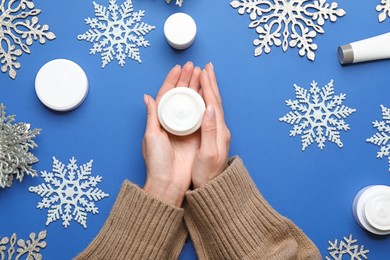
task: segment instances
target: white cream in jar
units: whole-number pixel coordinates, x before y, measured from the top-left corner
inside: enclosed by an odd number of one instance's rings
[[[186,87],[177,87],[170,90],[163,95],[158,105],[158,116],[160,123],[166,131],[178,136],[183,136],[191,134],[198,130],[201,125],[203,114],[205,110],[205,104],[201,96],[197,92],[190,88]]]
[[[372,233],[379,235],[386,235],[390,234],[390,187],[383,185],[372,185],[374,186],[369,186],[359,191],[355,197],[353,203],[353,214],[355,219],[361,227]]]

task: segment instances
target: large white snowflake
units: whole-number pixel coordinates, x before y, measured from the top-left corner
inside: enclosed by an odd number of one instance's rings
[[[103,68],[115,58],[122,67],[125,65],[126,57],[130,58],[141,63],[141,60],[139,47],[146,47],[150,46],[149,41],[142,37],[155,28],[155,27],[140,21],[146,12],[142,10],[134,12],[132,0],[126,0],[123,4],[119,6],[116,4],[116,0],[110,0],[108,8],[94,2],[93,2],[96,18],[86,18],[85,20],[86,24],[90,26],[89,30],[83,34],[77,36],[79,40],[85,40],[91,42],[95,42],[90,50],[90,54],[101,53],[102,65]]]
[[[380,12],[378,16],[379,23],[380,22],[382,22],[388,17],[386,16],[390,17],[390,0],[380,0],[380,4],[376,6],[376,11]]]
[[[181,7],[183,3],[184,0],[176,0],[176,5],[180,6]],[[170,4],[172,0],[166,0],[167,3]]]
[[[41,176],[45,182],[37,186],[29,187],[29,191],[36,193],[43,198],[38,204],[37,209],[49,208],[46,224],[47,225],[57,220],[61,217],[63,226],[66,228],[70,225],[70,221],[73,219],[86,228],[87,213],[90,212],[97,215],[98,209],[95,205],[94,201],[98,201],[109,196],[95,186],[102,181],[102,176],[91,176],[93,159],[87,163],[80,166],[76,164],[77,160],[73,157],[69,160],[71,162],[66,166],[53,156],[53,172],[42,171]]]
[[[14,123],[16,115],[6,115],[5,106],[4,104],[0,103],[0,188],[11,187],[14,179],[15,178],[21,182],[25,175],[37,176],[36,170],[32,168],[31,164],[38,162],[38,158],[33,155],[29,150],[38,146],[33,139],[39,134],[41,129],[30,129],[30,124],[20,122],[18,123]]]
[[[288,46],[293,47],[297,46],[299,49],[299,55],[304,57],[305,53],[308,59],[315,60],[315,52],[317,45],[312,41],[318,33],[325,33],[322,27],[327,19],[334,22],[341,16],[345,15],[344,9],[337,9],[338,4],[334,2],[330,4],[323,0],[316,1],[308,0],[234,0],[229,4],[234,8],[238,8],[238,13],[243,15],[246,11],[250,16],[251,23],[249,24],[249,28],[255,28],[260,37],[252,42],[256,47],[254,53],[255,57],[261,55],[263,52],[270,53],[272,45],[278,46],[282,45],[283,52],[287,51]]]
[[[47,31],[49,30],[49,26],[45,24],[42,26],[38,23],[38,19],[37,15],[42,11],[39,9],[35,9],[32,0],[1,0],[0,5],[0,61],[3,65],[0,70],[4,73],[8,71],[9,76],[14,79],[17,73],[15,69],[19,69],[21,66],[19,62],[17,62],[17,57],[22,55],[23,52],[30,53],[30,50],[28,46],[32,45],[34,41],[38,40],[42,44],[46,43],[46,39],[53,40],[55,37],[54,33]]]
[[[379,131],[376,133],[371,137],[367,139],[365,140],[380,147],[380,151],[377,152],[377,158],[379,158],[388,157],[389,167],[389,172],[390,170],[390,109],[385,107],[386,106],[381,105],[381,106],[383,121],[377,121],[377,120],[373,122],[373,126]]]
[[[295,84],[294,83],[295,93],[297,100],[286,100],[287,106],[293,110],[278,120],[295,126],[293,128],[290,132],[290,136],[301,135],[302,145],[302,150],[304,150],[315,141],[321,150],[325,147],[326,138],[331,142],[335,143],[341,148],[343,144],[340,138],[340,130],[347,131],[350,129],[343,119],[347,117],[357,110],[342,105],[342,101],[346,99],[346,94],[334,95],[333,79],[329,83],[322,88],[319,88],[317,82],[313,81],[309,91]]]
[[[368,259],[366,255],[370,252],[366,248],[365,250],[363,245],[361,245],[359,249],[359,246],[354,243],[358,243],[356,239],[352,239],[352,234],[350,234],[348,238],[346,237],[342,238],[345,240],[340,240],[340,244],[336,238],[334,242],[328,241],[329,245],[328,250],[331,257],[326,256],[326,260],[332,260],[330,259],[338,260],[347,259],[342,257],[345,255],[349,255],[351,260],[357,260]]]

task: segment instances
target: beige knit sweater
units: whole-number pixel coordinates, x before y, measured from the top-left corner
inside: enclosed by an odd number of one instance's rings
[[[101,231],[84,252],[74,259],[79,260],[87,259],[122,260],[144,260],[151,259],[164,260],[177,259],[187,236],[188,230],[193,241],[199,259],[237,260],[242,259],[321,259],[320,253],[313,243],[296,225],[276,212],[266,201],[259,192],[240,159],[237,157],[232,159],[226,171],[203,187],[187,193],[184,208],[176,208],[159,200],[128,181],[124,182],[110,215]]]

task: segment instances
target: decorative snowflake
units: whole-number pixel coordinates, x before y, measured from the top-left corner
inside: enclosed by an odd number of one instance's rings
[[[34,41],[38,40],[42,44],[46,43],[46,39],[53,40],[55,37],[54,33],[47,31],[49,30],[49,26],[45,24],[42,26],[38,23],[38,19],[37,15],[42,11],[39,9],[34,9],[34,3],[30,0],[2,0],[0,4],[0,43],[0,60],[1,64],[5,64],[1,68],[2,73],[8,72],[9,75],[13,80],[16,76],[16,69],[21,67],[20,63],[16,61],[18,56],[21,56],[23,52],[30,53],[30,50],[28,46],[32,45]]]
[[[91,42],[95,42],[90,50],[90,54],[101,53],[102,63],[103,68],[115,58],[122,67],[124,66],[126,57],[130,58],[141,63],[141,60],[139,47],[146,47],[150,46],[149,41],[142,37],[155,28],[155,27],[140,21],[146,11],[142,10],[134,13],[133,5],[131,0],[126,0],[120,7],[116,4],[116,0],[110,0],[108,9],[103,6],[93,2],[96,18],[86,18],[84,22],[92,28],[85,33],[77,36],[79,40],[85,40]]]
[[[368,259],[366,255],[369,251],[370,250],[365,250],[363,245],[362,245],[359,250],[359,246],[356,244],[357,240],[356,239],[352,239],[352,234],[350,234],[348,238],[344,236],[344,240],[345,241],[341,240],[339,245],[337,238],[333,243],[330,241],[328,241],[329,245],[328,249],[329,253],[332,258],[326,256],[326,260],[332,260],[330,259],[338,260],[342,260],[344,255],[349,255],[351,260],[357,260]]]
[[[229,4],[234,8],[238,8],[238,13],[242,15],[246,12],[250,15],[251,22],[248,28],[256,28],[256,31],[259,35],[259,39],[255,39],[253,43],[256,47],[254,53],[255,57],[261,55],[263,52],[270,53],[272,45],[278,46],[282,45],[283,52],[286,52],[288,47],[298,47],[300,56],[306,55],[308,59],[315,60],[315,55],[314,51],[317,49],[317,45],[312,41],[318,33],[325,33],[322,27],[327,19],[333,22],[337,21],[337,16],[342,17],[346,12],[342,9],[336,9],[339,5],[334,2],[330,4],[323,0],[316,1],[308,0],[234,0]]]
[[[38,204],[37,208],[41,209],[48,208],[48,215],[46,225],[48,225],[61,217],[63,226],[66,228],[70,225],[70,221],[73,219],[86,228],[87,213],[90,212],[97,215],[98,209],[95,205],[94,201],[98,201],[109,196],[98,188],[96,188],[97,184],[101,182],[102,176],[91,176],[92,166],[93,159],[80,167],[76,164],[77,160],[73,157],[69,160],[71,162],[66,166],[53,156],[53,173],[44,171],[40,173],[45,182],[37,186],[29,188],[29,191],[36,193],[43,198]]]
[[[176,5],[180,6],[181,7],[183,3],[184,0],[176,0]],[[170,4],[172,0],[166,0],[167,3]]]
[[[389,172],[390,170],[390,109],[385,107],[386,106],[381,105],[381,106],[383,121],[374,121],[373,124],[374,128],[375,128],[379,131],[376,133],[371,137],[367,139],[365,140],[380,147],[380,151],[377,152],[377,158],[379,158],[388,157],[389,165]]]
[[[302,150],[304,150],[315,141],[321,150],[325,147],[326,138],[331,142],[336,143],[340,148],[344,145],[340,139],[340,130],[348,131],[350,129],[343,119],[347,117],[357,110],[341,105],[347,94],[334,95],[333,79],[326,85],[320,89],[317,82],[313,81],[309,91],[295,84],[294,83],[295,93],[297,100],[286,100],[287,106],[293,110],[278,120],[295,126],[293,128],[290,132],[290,136],[301,135],[302,143]]]
[[[17,252],[16,259],[21,259],[21,257],[26,257],[23,259],[42,259],[42,255],[38,252],[46,247],[46,242],[42,241],[46,238],[46,231],[40,231],[37,238],[35,233],[30,233],[29,238],[31,238],[27,240],[19,239],[18,241],[15,232],[10,238],[6,237],[0,238],[0,260],[9,259],[14,259],[12,258]],[[15,252],[15,247],[16,243],[18,247]],[[8,257],[6,258],[7,253]]]
[[[25,174],[33,176],[37,176],[36,170],[32,169],[31,164],[38,162],[38,159],[28,150],[37,147],[37,144],[32,140],[40,133],[40,129],[30,130],[30,125],[25,123],[20,123],[12,124],[15,119],[15,115],[6,116],[5,108],[6,108],[4,104],[0,104],[0,188],[11,187],[14,176],[21,182]]]
[[[390,0],[381,0],[379,5],[376,6],[376,11],[380,12],[378,16],[378,18],[379,22],[383,22],[387,17],[388,15],[390,18]]]

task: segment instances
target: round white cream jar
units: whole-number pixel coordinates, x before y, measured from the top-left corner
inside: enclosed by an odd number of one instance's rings
[[[383,185],[373,185],[364,188],[357,193],[354,199],[353,204],[353,214],[355,219],[361,227],[372,233],[379,235],[386,235],[390,234],[390,187]]]
[[[201,125],[203,114],[205,110],[205,104],[201,96],[197,92],[190,88],[186,87],[177,87],[170,90],[163,95],[158,105],[158,116],[160,123],[167,132],[179,136],[183,136],[191,134],[197,130],[198,130]]]

